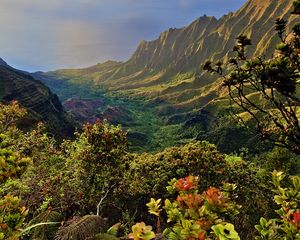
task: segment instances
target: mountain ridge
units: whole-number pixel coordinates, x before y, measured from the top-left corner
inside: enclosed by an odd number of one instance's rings
[[[249,56],[266,53],[269,57],[272,54],[271,49],[278,40],[275,35],[274,26],[275,17],[288,15],[291,4],[288,0],[273,1],[269,0],[263,2],[255,0],[251,0],[246,2],[242,8],[236,12],[225,15],[219,19],[212,17],[204,16],[199,18],[188,26],[178,29],[172,28],[160,34],[158,39],[151,41],[142,41],[128,61],[122,63],[118,62],[113,66],[106,67],[102,64],[79,70],[70,70],[66,69],[45,73],[46,76],[51,76],[55,78],[63,78],[67,79],[72,78],[72,81],[80,83],[83,77],[88,81],[99,87],[107,90],[121,92],[130,95],[146,97],[151,100],[155,100],[158,96],[171,104],[178,103],[183,103],[179,98],[184,96],[177,90],[189,90],[197,88],[201,93],[201,87],[206,86],[213,83],[216,79],[208,76],[199,69],[206,59],[218,60],[221,59],[226,59],[230,56],[232,47],[234,46],[237,36],[243,33],[248,35],[253,40],[253,46],[249,48]],[[190,101],[197,95],[191,91],[191,96]],[[172,92],[172,95],[165,94]]]
[[[49,131],[54,135],[58,137],[64,137],[72,135],[74,128],[65,113],[57,95],[52,93],[50,89],[44,85],[41,81],[36,80],[28,73],[14,68],[10,66],[2,59],[0,61],[0,85],[1,89],[0,94],[0,101],[7,103],[12,101],[17,100],[21,106],[27,109],[29,113],[28,118],[23,124],[25,128],[31,128],[33,124],[41,121],[45,123]]]
[[[246,35],[251,39],[253,44],[247,48],[247,55],[251,57],[256,56],[271,57],[275,46],[280,40],[275,31],[275,21],[278,16],[289,20],[288,31],[295,22],[299,22],[299,17],[290,15],[292,0],[267,1],[249,0],[238,11],[227,14],[218,19],[212,17],[204,16],[197,19],[188,26],[181,28],[171,28],[161,34],[157,39],[150,41],[142,41],[128,61],[124,62],[115,62],[109,65],[99,64],[83,69],[64,69],[41,74],[51,82],[67,82],[73,85],[90,85],[94,89],[105,91],[108,95],[119,96],[131,99],[138,99],[148,104],[156,110],[160,117],[164,118],[166,124],[179,124],[196,123],[207,129],[211,128],[213,120],[206,120],[216,118],[220,115],[228,113],[229,109],[225,91],[221,87],[222,80],[203,71],[202,66],[206,60],[218,61],[220,60],[226,62],[233,54],[232,50],[239,35]]]

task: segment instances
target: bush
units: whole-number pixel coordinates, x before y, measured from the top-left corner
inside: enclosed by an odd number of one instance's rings
[[[149,212],[158,218],[157,227],[157,236],[162,235],[164,239],[177,240],[200,239],[198,240],[211,239],[227,239],[238,240],[240,239],[232,224],[225,222],[237,214],[238,214],[238,206],[230,200],[229,193],[230,190],[234,189],[235,185],[226,185],[226,191],[223,192],[216,188],[211,187],[200,195],[198,188],[198,177],[189,176],[178,180],[173,179],[168,187],[167,186],[168,191],[178,193],[176,200],[172,201],[167,198],[164,202],[164,207],[161,207],[161,199],[156,200],[152,198],[150,202],[146,205],[149,207]],[[143,239],[147,240],[154,239],[155,235],[150,226],[147,226],[143,223],[138,223],[132,227],[133,233],[129,235],[133,240]],[[160,231],[161,215],[164,208],[168,218],[164,221],[167,226],[162,233]]]

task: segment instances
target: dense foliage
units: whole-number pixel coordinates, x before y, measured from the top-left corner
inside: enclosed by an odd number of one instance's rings
[[[226,229],[234,229],[229,223],[220,224],[219,217],[232,223],[241,238],[253,238],[256,234],[254,225],[258,223],[260,216],[273,219],[275,206],[272,202],[273,194],[270,188],[268,171],[274,168],[288,172],[292,172],[293,165],[287,164],[283,169],[281,164],[261,165],[262,159],[255,159],[259,168],[237,156],[227,156],[218,152],[215,146],[206,142],[192,142],[183,146],[170,148],[156,154],[132,154],[128,150],[126,133],[119,127],[112,126],[104,121],[85,125],[82,132],[78,132],[73,140],[66,140],[60,144],[45,134],[43,125],[39,124],[36,129],[26,133],[17,128],[18,120],[26,115],[26,111],[20,107],[16,101],[9,105],[1,105],[0,118],[2,122],[0,152],[1,166],[1,197],[0,226],[2,239],[65,239],[80,239],[85,236],[110,239],[112,231],[124,235],[129,233],[135,221],[146,221],[154,225],[158,223],[156,219],[148,215],[146,205],[150,197],[158,199],[166,198],[173,199],[178,191],[179,195],[175,202],[169,201],[169,205],[174,207],[173,211],[180,211],[185,220],[180,222],[182,228],[190,226],[192,222],[204,217],[210,224],[208,229],[203,227],[206,232],[199,236],[210,236],[209,227],[217,234],[221,234]],[[173,232],[178,230],[176,219],[172,228],[166,217],[171,214],[171,208],[165,214],[161,213],[160,226]],[[97,233],[105,232],[108,226],[119,221],[118,230],[110,230],[108,234],[97,235]],[[223,202],[221,211],[210,207],[212,199]],[[229,204],[228,186],[232,186],[230,195],[237,205]],[[203,215],[192,215],[193,207],[200,208]],[[269,159],[280,159],[291,158],[287,156],[280,157],[278,153]],[[136,228],[136,232],[141,228],[150,229],[142,224]],[[182,179],[177,181],[173,180],[166,190],[168,183],[172,178]],[[154,199],[148,206],[156,206]],[[230,206],[239,206],[236,210]],[[227,188],[222,188],[227,181]],[[194,200],[201,201],[195,205]],[[199,177],[184,177],[190,175]]]
[[[238,106],[238,109],[232,108],[233,113],[242,125],[249,125],[245,119],[246,114],[255,122],[257,130],[263,139],[266,139],[278,146],[284,147],[297,154],[300,154],[300,134],[299,111],[300,100],[299,98],[300,60],[299,56],[300,46],[300,24],[296,23],[292,28],[292,32],[287,32],[287,21],[282,18],[277,18],[276,23],[276,30],[281,42],[276,46],[274,57],[270,59],[266,59],[260,56],[250,59],[247,56],[247,46],[251,45],[251,41],[247,36],[242,35],[237,38],[237,44],[233,49],[237,56],[229,59],[231,73],[227,76],[227,72],[223,68],[223,62],[218,62],[213,66],[211,61],[207,61],[204,65],[204,69],[210,72],[220,74],[224,79],[223,84],[227,89],[233,106]],[[300,15],[298,7],[300,2],[295,0],[293,14]]]
[[[175,201],[165,200],[163,209],[167,212],[167,222],[170,226],[164,229],[162,234],[168,239],[178,240],[191,239],[226,239],[228,238],[238,240],[240,239],[232,224],[225,222],[228,220],[238,214],[238,206],[229,199],[229,192],[236,186],[232,185],[226,185],[223,192],[216,188],[211,187],[201,194],[199,193],[198,184],[198,177],[190,176],[178,180],[173,179],[167,189],[171,192],[178,192],[178,195]],[[160,221],[161,207],[161,199],[151,199],[151,202],[147,204],[150,213],[157,216]]]
[[[255,240],[270,239],[283,239],[287,240],[298,239],[300,238],[300,182],[300,176],[295,176],[290,178],[291,183],[289,187],[283,187],[282,182],[285,177],[285,175],[281,172],[274,171],[272,175],[272,181],[274,186],[274,190],[275,194],[274,199],[277,205],[281,206],[280,210],[276,210],[276,212],[280,217],[268,220],[264,218],[260,218],[260,224],[255,226],[259,232],[261,236],[256,237]]]
[[[43,124],[38,124],[35,129],[26,132],[19,129],[18,125],[27,113],[16,101],[6,105],[0,103],[0,240],[5,239],[11,240],[28,239],[43,240],[120,239],[149,240],[153,239],[196,240],[283,239],[288,240],[299,239],[300,231],[300,191],[297,117],[295,116],[298,105],[291,102],[295,96],[294,90],[286,89],[281,91],[276,84],[268,87],[277,91],[273,101],[277,102],[278,93],[282,94],[285,98],[279,97],[282,117],[288,114],[292,123],[287,120],[269,118],[280,130],[288,131],[273,139],[291,151],[276,150],[254,158],[247,156],[246,150],[242,156],[221,154],[214,145],[204,141],[192,141],[184,145],[165,149],[161,152],[140,154],[129,152],[126,134],[119,126],[113,126],[104,121],[98,121],[94,124],[87,124],[70,139],[59,142],[46,134]],[[284,72],[295,71],[286,77],[294,81],[298,79],[299,60],[294,55],[299,46],[298,24],[293,29],[295,38],[292,43],[282,47],[280,55],[269,61],[262,61],[251,66],[244,57],[244,48],[249,42],[248,38],[239,37],[238,58],[232,60],[244,60],[249,65],[243,66],[234,63],[239,75],[248,75],[242,79],[229,77],[238,87],[246,81],[256,81],[257,74],[265,67],[272,72],[274,67],[280,70],[278,61],[286,68]],[[278,19],[277,30],[284,41],[285,22]],[[264,112],[268,116],[279,113],[269,106]],[[300,1],[296,1],[294,13],[299,13]],[[285,177],[282,171],[297,176]],[[221,67],[215,70],[206,65],[210,71],[221,71]],[[259,86],[264,86],[260,79]],[[243,89],[240,98],[244,97]]]

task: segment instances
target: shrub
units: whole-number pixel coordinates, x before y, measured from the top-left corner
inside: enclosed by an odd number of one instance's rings
[[[167,215],[167,223],[169,226],[163,230],[162,235],[165,239],[176,240],[185,240],[198,239],[202,240],[207,239],[229,239],[238,240],[240,239],[232,224],[225,222],[237,214],[238,206],[229,199],[229,192],[221,191],[219,189],[212,187],[200,194],[198,187],[198,177],[189,176],[178,180],[173,179],[167,189],[172,193],[177,192],[178,194],[176,200],[172,201],[168,199],[165,200],[163,209],[161,207],[161,199],[156,200],[152,199],[147,205],[149,208],[149,212],[158,218],[157,231],[158,231],[157,236],[160,236],[160,230],[161,212],[164,209]],[[155,238],[155,234],[151,231],[153,227],[147,226],[143,223],[138,223],[132,227],[133,232],[130,236],[135,240],[143,239],[148,240]],[[234,188],[234,185],[227,185],[226,189],[229,191],[230,189]]]

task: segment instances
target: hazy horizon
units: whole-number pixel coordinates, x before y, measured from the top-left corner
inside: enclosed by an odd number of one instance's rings
[[[230,0],[226,1],[216,0],[103,0],[54,0],[50,2],[43,0],[23,0],[19,2],[15,0],[0,0],[0,23],[1,35],[0,42],[1,46],[0,55],[8,64],[20,69],[30,71],[44,71],[65,68],[83,67],[110,60],[123,61],[128,59],[132,54],[141,40],[152,40],[158,37],[161,32],[170,28],[186,26],[199,17],[205,15],[219,17],[231,11],[235,11],[244,4],[246,0]]]

